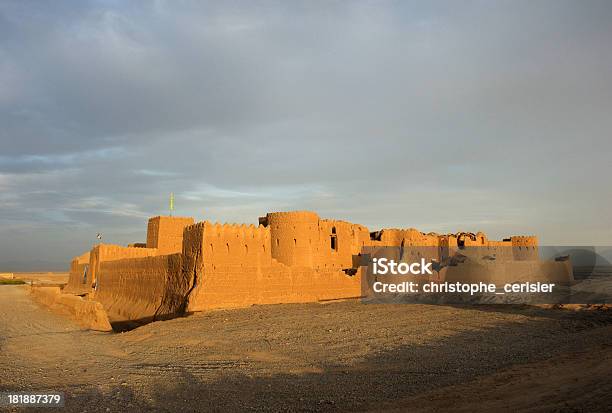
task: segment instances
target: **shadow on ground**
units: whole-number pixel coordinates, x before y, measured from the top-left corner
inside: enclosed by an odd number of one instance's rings
[[[584,352],[591,347],[608,348],[612,345],[612,319],[609,312],[586,312],[582,314],[521,306],[476,306],[479,311],[512,312],[531,317],[523,322],[505,322],[495,326],[456,333],[425,344],[405,345],[374,352],[351,366],[313,361],[313,372],[258,374],[253,361],[215,362],[195,360],[187,365],[144,363],[133,366],[135,374],[151,377],[153,385],[143,389],[132,388],[129,383],[111,387],[104,391],[94,389],[68,388],[67,411],[74,411],[197,411],[340,411],[372,409],[382,406],[388,407],[393,400],[419,396],[429,391],[470,381],[499,371],[507,367],[554,358],[561,354]],[[605,408],[611,400],[605,398],[592,400],[591,408]],[[602,388],[612,387],[609,380]],[[565,333],[561,337],[559,329]]]

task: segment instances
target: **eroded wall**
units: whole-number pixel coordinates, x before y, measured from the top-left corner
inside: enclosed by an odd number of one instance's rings
[[[85,328],[102,331],[111,331],[111,326],[105,311],[100,303],[85,299],[79,296],[71,294],[62,294],[62,290],[58,287],[32,286],[30,289],[32,296],[36,301],[58,312],[66,314],[76,321],[79,324]]]
[[[102,262],[96,288],[92,298],[102,304],[112,323],[134,320],[144,322],[171,317],[182,312],[186,297],[190,284],[188,277],[184,276],[182,254],[167,255],[115,260]]]
[[[84,294],[90,291],[91,284],[87,282],[87,275],[90,257],[90,252],[87,252],[79,256],[73,258],[70,265],[69,278],[67,283],[63,290],[64,292],[74,294]]]

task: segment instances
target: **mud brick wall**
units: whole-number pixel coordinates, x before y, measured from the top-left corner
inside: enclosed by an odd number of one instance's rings
[[[173,254],[169,255],[156,256],[101,262],[96,291],[93,295],[93,299],[101,303],[107,312],[111,322],[118,322],[130,320],[140,320],[144,322],[171,317],[181,312],[190,284],[189,280],[183,276],[183,265],[182,254]]]
[[[539,259],[538,239],[534,236],[512,236],[511,239],[513,250],[514,259],[520,261],[535,260]]]
[[[194,224],[193,218],[185,217],[158,216],[149,219],[147,231],[147,239],[146,248],[154,248],[158,250],[160,255],[178,253],[182,251],[183,231],[185,227]]]
[[[63,292],[75,294],[83,294],[89,292],[91,287],[91,281],[89,274],[85,283],[84,282],[84,274],[85,268],[89,265],[90,253],[88,252],[72,259],[70,266],[69,277],[67,285],[64,287]]]
[[[574,280],[572,267],[570,262],[542,261],[526,261],[503,262],[498,264],[485,262],[467,262],[454,267],[446,267],[440,273],[440,281],[471,283],[485,282],[486,283],[528,282],[548,282],[566,284]]]
[[[295,212],[281,212],[269,213],[262,220],[270,230],[272,253],[272,257],[279,262],[292,267],[299,266],[314,268],[333,268],[337,269],[350,268],[352,264],[352,256],[358,253],[362,247],[371,243],[368,229],[364,226],[343,221],[327,220],[321,220],[317,214],[307,211],[297,211]]]
[[[238,267],[205,265],[199,275],[200,283],[190,296],[188,311],[201,311],[213,309],[243,307],[254,305],[289,303],[300,303],[347,298],[356,298],[361,296],[361,279],[359,275],[350,277],[341,271],[329,270],[316,270],[306,267],[289,267],[280,263],[276,263],[270,267],[257,270],[250,270]]]
[[[290,267],[272,258],[270,249],[271,235],[270,228],[239,225],[221,225],[204,222],[185,228],[184,242],[185,270],[192,275],[193,289],[189,296],[188,311],[200,311],[217,308],[243,307],[258,304],[293,303],[353,297],[360,297],[360,276],[350,277],[340,270],[318,270],[304,266]]]
[[[96,282],[101,263],[109,261],[121,260],[128,258],[137,258],[158,255],[158,249],[126,247],[117,245],[105,244],[98,244],[90,251],[88,282],[91,283]]]
[[[364,246],[369,245],[370,241],[369,231],[366,227],[344,221],[330,220],[320,220],[318,224],[318,242],[315,247],[314,254],[315,258],[313,267],[321,269],[340,269],[351,268],[352,264],[352,257],[360,252]]]

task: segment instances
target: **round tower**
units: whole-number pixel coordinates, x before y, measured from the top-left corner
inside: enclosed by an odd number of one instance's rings
[[[318,231],[319,217],[316,213],[307,211],[297,211],[293,212],[276,212],[267,214],[267,223],[270,228],[271,240],[271,249],[272,257],[280,262],[290,266],[313,266],[313,251],[314,247],[318,241]]]

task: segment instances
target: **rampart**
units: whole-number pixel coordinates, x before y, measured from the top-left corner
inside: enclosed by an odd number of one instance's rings
[[[183,277],[182,264],[182,254],[176,254],[123,259],[101,262],[95,290],[91,297],[103,305],[112,323],[120,323],[134,320],[145,322],[171,317],[182,312],[187,291],[189,287],[189,281]]]
[[[101,264],[105,262],[134,258],[148,257],[158,255],[158,250],[150,248],[124,247],[117,245],[101,244],[96,246],[90,251],[89,276],[88,280],[95,286],[96,284]]]

